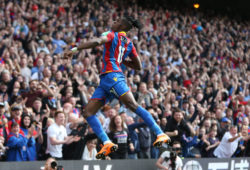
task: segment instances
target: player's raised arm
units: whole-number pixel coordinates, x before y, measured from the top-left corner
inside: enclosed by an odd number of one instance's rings
[[[101,45],[107,42],[108,42],[108,40],[107,36],[102,36],[99,38],[94,38],[94,39],[87,42],[84,42],[80,44],[77,48],[77,50],[87,49],[96,47],[97,46]]]
[[[81,43],[78,47],[75,47],[70,50],[66,51],[64,54],[65,57],[70,57],[77,52],[83,49],[87,49],[96,47],[97,46],[101,45],[107,42],[108,42],[108,40],[107,36],[100,36],[102,37],[92,39],[92,40],[85,42]]]

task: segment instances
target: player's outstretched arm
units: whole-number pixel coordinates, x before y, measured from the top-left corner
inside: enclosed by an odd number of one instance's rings
[[[97,46],[101,45],[107,42],[108,42],[108,40],[107,36],[103,36],[99,38],[94,38],[94,39],[87,42],[84,42],[80,44],[77,48],[79,50],[93,48]]]
[[[130,60],[124,60],[123,63],[125,65],[128,67],[129,67],[136,70],[141,70],[142,68],[142,66],[141,61],[139,56],[135,57],[131,57]]]
[[[93,48],[100,45],[104,44],[104,43],[108,42],[108,40],[107,36],[103,36],[99,38],[95,38],[89,41],[81,43],[81,44],[77,46],[79,47],[75,47],[70,50],[66,51],[64,54],[65,57],[72,57],[73,54],[78,53],[76,52],[83,50],[81,49],[86,49]]]

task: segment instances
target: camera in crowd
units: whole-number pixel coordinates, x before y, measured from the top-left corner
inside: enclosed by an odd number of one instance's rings
[[[178,155],[181,155],[181,148],[179,147],[169,147],[165,150],[169,152],[168,157],[167,155],[164,159],[167,163],[170,159],[171,164],[171,168],[174,169],[176,168],[176,160]]]
[[[64,170],[63,166],[62,165],[58,165],[58,164],[55,158],[53,158],[51,157],[47,159],[45,165],[46,166],[40,167],[40,170]]]
[[[71,131],[70,136],[77,136],[84,137],[85,135],[86,130],[88,125],[87,123],[81,123],[79,124],[78,124],[77,128],[72,130],[72,133]]]
[[[54,162],[51,162],[51,168],[53,169],[60,170],[64,170],[63,166],[62,165],[58,165],[56,161],[52,161]]]

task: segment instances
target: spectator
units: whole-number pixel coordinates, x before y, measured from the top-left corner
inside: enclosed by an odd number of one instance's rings
[[[133,143],[134,149],[135,150],[130,150],[129,148],[128,153],[128,158],[131,159],[138,159],[138,155],[140,151],[140,143],[138,134],[139,132],[138,128],[143,127],[141,126],[146,126],[146,124],[142,122],[143,123],[135,123],[133,118],[131,117],[127,117],[126,122],[128,128],[130,139],[131,137],[131,142]]]
[[[8,129],[9,131],[8,132],[12,131],[11,130],[11,126],[13,122],[17,122],[20,126],[21,122],[22,108],[22,107],[18,105],[13,105],[11,108],[11,116],[9,121],[8,122]]]
[[[8,137],[6,146],[9,148],[7,152],[7,161],[27,161],[31,159],[31,158],[27,152],[27,149],[28,145],[32,143],[32,141],[30,138],[30,134],[29,134],[27,139],[23,134],[20,133],[20,127],[18,123],[17,122],[13,122],[11,125],[11,131]]]
[[[152,138],[150,130],[147,126],[142,126],[138,128],[138,137],[140,145],[140,151],[138,155],[138,158],[143,159],[150,159],[151,157],[151,150]],[[141,119],[140,119],[141,121],[143,120]]]
[[[225,133],[220,144],[219,145],[215,150],[214,152],[214,156],[220,158],[229,158],[233,155],[236,150],[238,146],[238,142],[241,140],[249,140],[249,137],[243,137],[242,138],[241,133],[237,134],[237,127],[233,126],[231,126],[229,131]]]
[[[239,142],[238,147],[233,156],[234,157],[242,157],[247,156],[248,151],[247,149],[247,145],[249,145],[248,142],[249,144],[249,140],[246,141],[242,140],[240,141]],[[249,136],[248,131],[248,126],[244,125],[243,125],[241,129],[241,131],[242,137],[246,137],[247,138]]]
[[[53,167],[52,168],[53,164],[57,165],[56,161],[55,159],[50,157],[50,158],[47,159],[45,163],[44,170],[53,170],[57,167]],[[55,164],[55,163],[56,163],[56,164]]]
[[[97,143],[97,139],[91,139],[93,140],[88,140],[86,143],[83,153],[82,158],[82,160],[96,160],[95,154],[96,155],[97,153],[96,147]]]
[[[8,121],[6,117],[5,116],[5,110],[4,105],[5,107],[4,103],[0,102],[0,136],[6,138],[7,138],[8,126]]]
[[[26,106],[28,107],[32,107],[33,102],[36,98],[40,97],[40,98],[48,96],[51,96],[51,98],[54,94],[52,90],[43,82],[40,82],[41,86],[47,90],[47,92],[43,93],[41,91],[37,91],[40,90],[36,88],[38,88],[38,81],[36,80],[31,80],[29,84],[30,85],[30,89],[29,91],[22,94],[23,99],[27,100],[26,102]]]
[[[124,123],[120,115],[117,115],[113,117],[112,116],[109,127],[110,131],[109,136],[112,141],[113,142],[118,145],[118,150],[115,152],[110,154],[111,159],[127,159],[128,155],[128,148],[132,151],[134,151],[134,147],[132,142],[131,141],[128,131],[124,127]]]
[[[206,156],[209,157],[213,157],[213,153],[216,148],[220,143],[219,139],[215,136],[217,136],[217,131],[212,129],[209,134],[209,136],[208,140],[210,145],[206,147],[206,152],[207,150]]]
[[[62,154],[62,145],[65,144],[69,144],[80,139],[77,137],[67,136],[66,129],[64,126],[65,120],[65,113],[61,111],[59,111],[55,113],[55,123],[49,126],[47,134],[47,148],[46,153],[50,156],[48,157],[53,157],[57,159],[62,159],[63,155]]]
[[[32,116],[27,114],[23,114],[21,120],[21,127],[20,125],[21,132],[26,138],[30,140],[30,142],[28,146],[27,147],[27,153],[28,153],[30,157],[30,161],[31,161],[37,160],[37,158],[36,138],[38,138],[39,143],[42,144],[43,142],[43,137],[41,133],[41,128],[42,130],[41,124],[36,124],[37,130],[37,132],[34,126],[32,120],[33,122]],[[35,123],[37,123],[36,121]]]
[[[165,128],[165,133],[170,136],[172,142],[173,141],[177,141],[181,142],[181,137],[184,133],[188,136],[192,135],[191,134],[190,126],[188,126],[186,121],[183,118],[183,114],[181,110],[177,108],[176,108],[173,113],[173,116],[169,119]]]
[[[63,39],[62,41],[62,34],[61,32],[57,32],[56,35],[55,40],[53,37],[52,39],[52,43],[56,48],[54,52],[54,54],[59,54],[63,52],[63,50],[66,46],[67,45]]]
[[[181,170],[183,165],[181,158],[177,155],[180,155],[181,151],[181,144],[179,142],[175,141],[173,143],[172,150],[174,151],[168,151],[168,150],[163,152],[158,160],[157,159],[156,165],[159,169],[160,170],[171,170],[175,169],[177,170]],[[175,161],[175,163],[172,162]],[[173,156],[174,155],[176,156]]]

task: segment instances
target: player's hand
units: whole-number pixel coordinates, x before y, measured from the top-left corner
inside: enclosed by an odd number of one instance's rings
[[[71,50],[68,50],[64,52],[64,58],[71,59],[76,52],[75,52]]]

